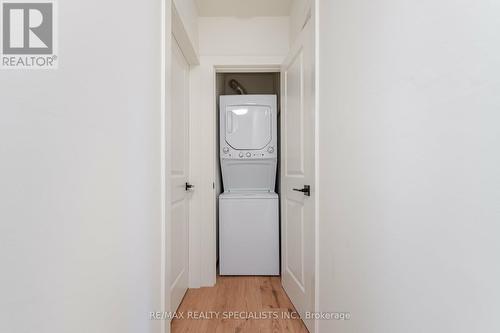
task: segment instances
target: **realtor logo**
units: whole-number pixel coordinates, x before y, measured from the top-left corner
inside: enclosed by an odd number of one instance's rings
[[[3,0],[1,3],[2,15],[2,59],[1,64],[2,68],[56,68],[56,64],[57,57],[54,53],[55,49],[55,30],[54,1],[40,1],[22,2],[15,0]]]

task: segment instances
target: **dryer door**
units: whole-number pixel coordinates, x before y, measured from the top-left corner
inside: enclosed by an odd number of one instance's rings
[[[270,106],[248,105],[232,105],[226,107],[225,115],[226,117],[225,140],[233,149],[242,150],[257,150],[265,148],[270,142],[272,137],[272,116]]]

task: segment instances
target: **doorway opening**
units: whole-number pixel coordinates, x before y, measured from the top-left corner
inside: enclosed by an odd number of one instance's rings
[[[216,72],[215,83],[215,98],[216,104],[214,109],[215,115],[215,134],[216,139],[215,174],[215,184],[216,210],[216,270],[219,275],[220,269],[220,254],[219,249],[220,243],[219,230],[219,195],[224,192],[224,186],[221,168],[220,125],[220,96],[225,95],[276,95],[277,125],[276,123],[277,139],[276,149],[277,157],[277,165],[276,170],[274,191],[279,197],[281,188],[280,183],[280,166],[281,162],[280,141],[280,100],[281,85],[280,78],[280,72],[276,71],[262,72],[244,72],[236,71],[234,72]],[[278,203],[278,226],[279,230],[277,239],[278,245],[279,268],[281,268],[281,222],[280,213],[281,205]]]
[[[189,114],[189,146],[182,152],[189,152],[189,180],[177,185],[167,178],[165,191],[167,200],[173,196],[174,186],[184,190],[189,197],[188,249],[187,254],[188,296],[199,292],[203,300],[220,286],[219,282],[240,281],[245,287],[248,281],[264,281],[251,290],[250,295],[257,295],[270,284],[278,284],[299,313],[313,312],[315,308],[316,278],[316,241],[317,179],[315,175],[317,155],[315,87],[316,57],[315,11],[314,1],[293,1],[283,16],[273,16],[267,3],[263,2],[261,15],[247,18],[248,12],[243,10],[242,15],[202,16],[195,20],[197,14],[177,15],[173,1],[172,33],[189,65],[189,85],[187,89]],[[224,188],[221,166],[226,170],[227,161],[221,161],[225,148],[219,141],[229,143],[235,137],[242,138],[242,133],[221,139],[219,131],[219,99],[221,95],[243,94],[251,95],[275,95],[271,105],[273,121],[277,125],[270,143],[262,146],[261,156],[263,161],[268,155],[270,146],[274,147],[276,166],[272,170],[268,168],[266,175],[275,174],[275,183],[268,182],[267,187],[255,186],[255,190],[265,191],[280,203],[274,208],[276,225],[273,237],[278,244],[277,250],[272,252],[276,268],[270,276],[229,277],[219,276],[221,259],[220,244],[220,211],[229,206],[218,200]],[[178,246],[182,239],[176,236],[172,221],[180,216],[181,205],[165,204],[166,242],[169,260],[172,254],[171,246]],[[166,103],[165,132],[166,152],[179,152],[182,146],[170,140],[170,133],[179,132],[180,126],[175,126],[172,109],[180,110],[167,99]],[[246,107],[234,109],[234,115],[225,118],[247,129],[249,118],[255,117],[254,105],[242,103]],[[216,294],[222,297],[216,304],[224,305],[221,310],[238,310],[230,301],[235,300],[246,306],[246,298],[229,292],[222,283],[224,292]],[[257,148],[236,148],[229,144],[227,152],[239,157],[242,152],[250,163]],[[179,266],[166,260],[166,280],[178,281]],[[165,171],[167,176],[174,170],[167,162],[174,160],[167,157]],[[171,58],[165,57],[165,73],[169,73]],[[165,305],[170,311],[177,307],[169,302]],[[232,177],[229,184],[246,177]],[[169,97],[175,89],[166,86]],[[188,299],[183,308],[188,309],[192,299]],[[179,79],[168,83],[178,87]],[[305,321],[310,330],[314,323]],[[251,214],[253,221],[263,221]],[[231,285],[234,290],[240,290],[237,284]],[[229,186],[230,192],[234,192],[235,186]],[[236,96],[228,96],[223,103]],[[249,116],[243,121],[248,108]],[[181,11],[185,13],[186,7],[182,6]],[[245,180],[247,185],[254,180]],[[259,195],[258,200],[267,199]]]

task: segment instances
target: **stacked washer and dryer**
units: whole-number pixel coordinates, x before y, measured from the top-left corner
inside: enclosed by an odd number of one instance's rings
[[[224,275],[279,275],[279,198],[275,191],[277,160],[277,95],[230,95],[220,97],[220,159],[224,192],[219,197],[219,274]]]

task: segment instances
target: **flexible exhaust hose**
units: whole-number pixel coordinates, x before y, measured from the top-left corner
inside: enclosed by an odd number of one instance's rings
[[[247,93],[246,89],[237,81],[237,80],[233,79],[229,81],[229,86],[235,91],[239,94],[242,95],[246,95]]]

